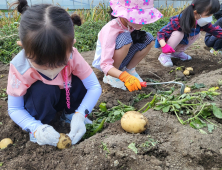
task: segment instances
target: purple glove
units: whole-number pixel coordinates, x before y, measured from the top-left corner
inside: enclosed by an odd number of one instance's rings
[[[167,44],[163,47],[162,48],[162,52],[165,53],[174,53],[175,51],[172,47]]]

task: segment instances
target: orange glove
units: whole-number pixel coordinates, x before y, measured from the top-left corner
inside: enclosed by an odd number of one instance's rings
[[[141,91],[141,87],[140,82],[136,77],[131,75],[125,71],[124,72],[120,74],[119,78],[123,83],[124,81],[124,84],[130,92],[140,89]]]

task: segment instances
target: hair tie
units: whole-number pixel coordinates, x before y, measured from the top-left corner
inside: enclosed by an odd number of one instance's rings
[[[194,4],[190,4],[193,6],[194,8]]]

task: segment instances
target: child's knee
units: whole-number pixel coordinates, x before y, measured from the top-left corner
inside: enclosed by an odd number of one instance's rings
[[[147,45],[146,49],[149,49],[153,47],[155,43],[153,40],[151,43]]]
[[[149,45],[149,46],[153,47],[155,43],[153,40]]]
[[[183,38],[184,36],[184,32],[180,31],[173,31],[171,35],[172,36],[174,36],[178,38]]]

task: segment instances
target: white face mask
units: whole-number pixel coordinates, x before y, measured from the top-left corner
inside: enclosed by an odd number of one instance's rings
[[[197,24],[201,27],[202,27],[206,25],[211,22],[212,22],[213,18],[212,20],[212,16],[204,18],[201,17],[201,14],[200,16],[201,18],[197,20]]]
[[[54,79],[61,71],[65,66],[60,67],[52,69],[45,69],[47,70],[42,69],[38,69],[34,67],[30,61],[29,62],[34,69],[46,76],[51,79]]]

